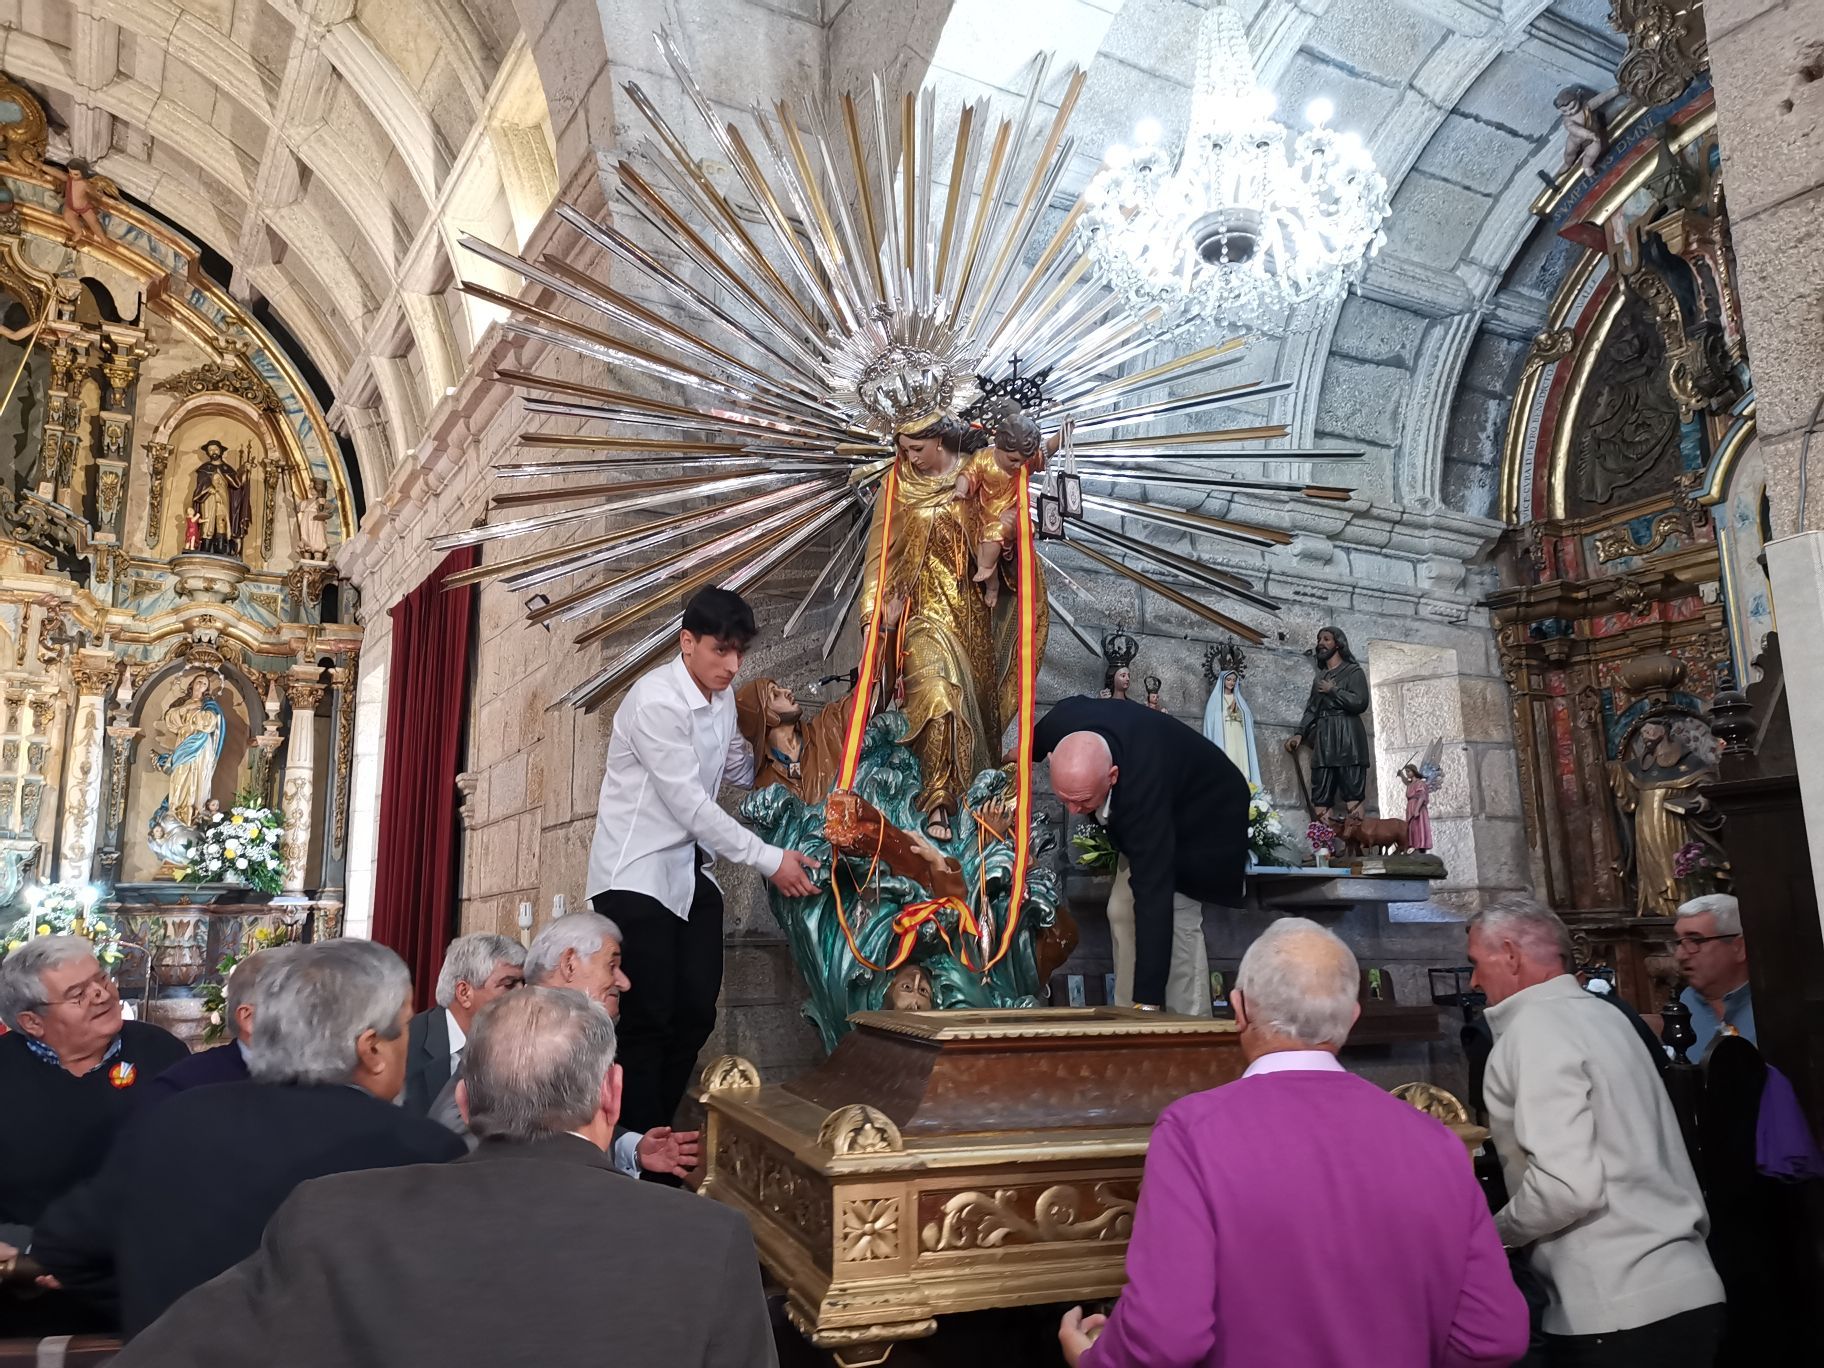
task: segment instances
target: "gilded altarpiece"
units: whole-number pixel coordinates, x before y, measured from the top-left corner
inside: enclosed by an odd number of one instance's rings
[[[0,545],[0,904],[16,901],[35,883],[96,884],[141,953],[129,955],[122,985],[181,1023],[184,995],[253,922],[279,922],[310,936],[339,933],[347,835],[358,627],[352,593],[330,563],[358,511],[340,449],[304,376],[263,327],[202,271],[200,247],[120,199],[101,164],[89,182],[103,234],[73,230],[61,214],[65,170],[48,160],[44,114],[27,89],[0,76]],[[277,898],[236,886],[180,883],[181,836],[248,793],[285,815],[285,878]]]
[[[1662,1002],[1674,978],[1666,947],[1672,908],[1716,884],[1721,863],[1712,819],[1691,794],[1716,763],[1706,715],[1717,691],[1750,678],[1751,662],[1773,621],[1760,555],[1765,485],[1754,449],[1754,398],[1739,310],[1712,91],[1701,73],[1659,108],[1627,104],[1593,173],[1568,172],[1533,205],[1554,233],[1581,248],[1526,359],[1509,419],[1503,465],[1503,514],[1515,529],[1503,542],[1503,588],[1491,598],[1503,670],[1510,686],[1526,818],[1539,888],[1571,923],[1584,959],[1613,966],[1625,994],[1644,1007]],[[1691,868],[1696,849],[1719,866]]]

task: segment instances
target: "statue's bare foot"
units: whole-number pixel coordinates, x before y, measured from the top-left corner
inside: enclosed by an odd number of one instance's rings
[[[973,577],[974,582],[981,584],[989,584],[993,582],[998,566],[998,557],[983,566],[979,566]]]
[[[948,841],[953,837],[948,813],[940,809],[932,812],[927,821],[925,829],[926,835],[936,841]]]
[[[998,602],[1000,587],[998,580],[991,576],[983,585],[982,595],[985,606],[991,609],[995,607]]]

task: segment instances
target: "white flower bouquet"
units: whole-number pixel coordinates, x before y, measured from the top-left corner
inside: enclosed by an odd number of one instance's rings
[[[1280,849],[1289,835],[1281,817],[1259,785],[1250,783],[1249,820],[1248,840],[1250,857],[1253,863],[1259,865],[1272,865],[1278,863]]]
[[[276,811],[239,798],[226,813],[218,809],[203,816],[198,823],[196,839],[177,875],[183,881],[197,883],[241,884],[269,894],[281,891],[283,879],[282,819]]]
[[[35,936],[77,935],[91,941],[100,964],[112,971],[123,959],[120,927],[115,919],[96,910],[101,895],[99,890],[89,885],[57,883],[27,890],[25,900],[29,910],[12,924],[0,942],[8,954]]]

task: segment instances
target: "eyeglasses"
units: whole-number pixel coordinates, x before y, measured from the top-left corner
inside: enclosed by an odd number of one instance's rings
[[[1694,951],[1705,943],[1739,938],[1741,933],[1731,933],[1706,936],[1686,935],[1676,937],[1674,943],[1677,949],[1685,951]]]
[[[115,990],[115,984],[104,970],[65,991],[58,999],[40,1004],[44,1006],[61,1005],[71,1007],[82,1006],[99,987],[105,995],[111,995]]]

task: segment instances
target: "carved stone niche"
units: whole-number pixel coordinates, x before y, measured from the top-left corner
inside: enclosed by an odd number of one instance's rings
[[[237,560],[211,554],[193,553],[175,557],[169,564],[177,576],[173,591],[181,598],[195,601],[224,604],[234,601],[247,574],[247,567]]]

